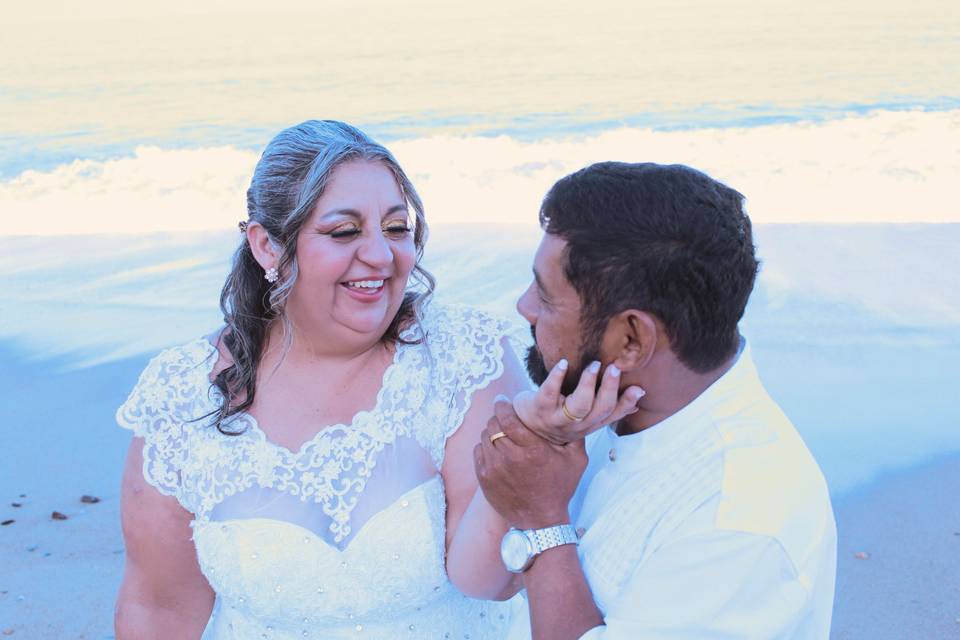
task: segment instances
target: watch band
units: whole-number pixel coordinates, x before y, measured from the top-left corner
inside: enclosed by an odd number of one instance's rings
[[[527,531],[529,539],[533,542],[535,549],[534,555],[537,555],[551,548],[568,544],[578,544],[579,540],[574,527],[570,524],[561,524],[549,527]]]

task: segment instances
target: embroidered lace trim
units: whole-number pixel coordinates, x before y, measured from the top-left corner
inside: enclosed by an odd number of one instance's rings
[[[126,402],[117,410],[117,423],[144,438],[144,478],[162,494],[174,496],[197,517],[197,524],[208,522],[211,510],[226,498],[256,485],[281,491],[318,504],[331,519],[330,530],[337,544],[351,535],[350,515],[366,486],[381,451],[400,436],[413,436],[428,453],[440,471],[446,439],[460,427],[475,392],[503,374],[504,339],[509,327],[483,313],[463,308],[430,309],[423,322],[404,332],[406,340],[426,336],[422,344],[398,344],[394,362],[387,368],[374,410],[359,412],[349,425],[340,424],[324,428],[295,452],[270,442],[252,416],[240,413],[229,426],[244,432],[238,436],[224,436],[203,417],[218,407],[222,395],[208,380],[217,358],[216,348],[203,338],[162,352],[149,363]]]

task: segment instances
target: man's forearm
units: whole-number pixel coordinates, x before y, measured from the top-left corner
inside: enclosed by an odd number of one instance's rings
[[[533,640],[576,640],[589,630],[603,624],[603,618],[596,606],[582,570],[575,546],[570,544],[549,549],[538,556],[531,567],[523,574],[529,605]]]

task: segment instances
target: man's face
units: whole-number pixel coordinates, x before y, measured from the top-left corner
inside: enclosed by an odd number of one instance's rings
[[[564,396],[572,393],[584,368],[595,360],[599,360],[599,336],[584,340],[580,323],[581,305],[579,295],[567,279],[564,272],[566,240],[545,232],[535,256],[533,268],[533,281],[517,302],[517,311],[530,323],[534,342],[527,355],[526,362],[529,374],[536,384],[542,384],[550,370],[559,360],[566,358],[570,364],[562,389]]]

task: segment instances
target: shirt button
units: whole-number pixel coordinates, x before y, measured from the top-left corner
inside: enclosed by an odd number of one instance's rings
[[[617,456],[615,448],[611,448],[608,454],[608,457],[611,462],[615,461]]]

